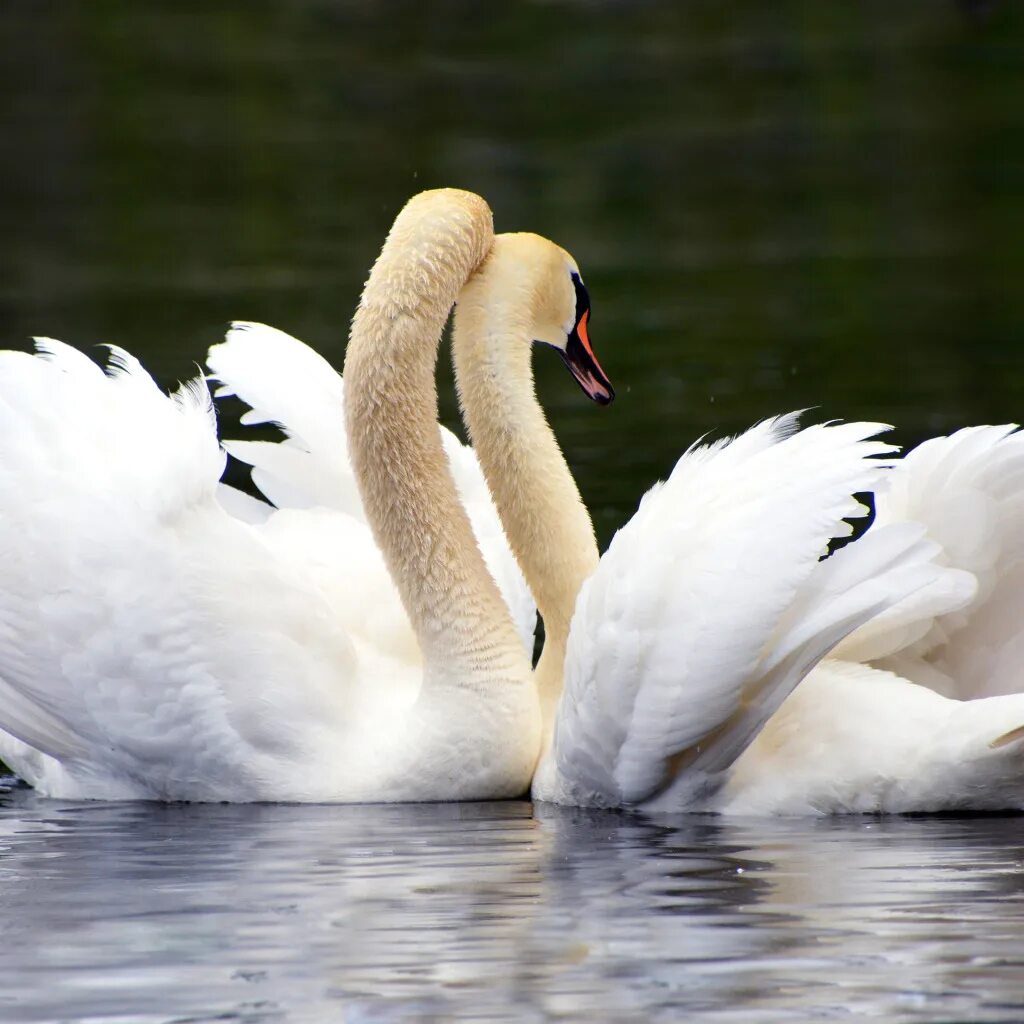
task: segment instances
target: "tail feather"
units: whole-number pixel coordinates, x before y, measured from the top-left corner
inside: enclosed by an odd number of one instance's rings
[[[817,666],[771,719],[730,772],[717,808],[731,814],[925,813],[964,810],[1004,810],[1024,807],[1024,730],[1007,728],[1024,721],[1024,693],[972,701],[953,700],[869,666],[829,658]]]

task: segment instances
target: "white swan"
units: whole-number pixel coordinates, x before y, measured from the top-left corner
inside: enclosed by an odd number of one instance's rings
[[[437,426],[434,368],[440,335],[454,299],[492,245],[491,214],[484,201],[468,193],[444,190],[415,197],[400,214],[370,275],[353,323],[346,359],[348,451],[372,535],[360,516],[313,509],[276,513],[217,484],[223,468],[208,392],[196,381],[168,399],[129,355],[115,351],[109,376],[85,356],[56,342],[40,342],[38,356],[0,352],[0,728],[6,733],[0,754],[45,794],[66,797],[325,801],[474,799],[518,795],[528,786],[539,748],[540,716],[528,653],[476,545],[449,470],[449,457],[466,490],[480,476],[467,452],[445,451]],[[331,437],[312,435],[317,425],[292,409],[309,445],[343,445],[340,395],[322,394]],[[504,544],[495,525],[489,548]]]
[[[796,813],[856,810],[899,811],[1024,806],[1024,695],[963,704],[859,665],[830,662],[804,681],[760,736],[758,731],[819,657],[883,606],[892,609],[847,644],[847,657],[873,644],[883,654],[921,636],[937,613],[936,635],[974,594],[974,576],[943,564],[957,541],[923,541],[919,515],[887,515],[885,501],[869,535],[823,562],[817,560],[829,538],[843,532],[842,518],[858,513],[849,494],[878,485],[880,476],[861,460],[878,425],[809,428],[796,434],[793,417],[764,423],[731,442],[688,450],[666,483],[653,489],[599,561],[590,522],[532,388],[530,303],[512,305],[486,335],[479,320],[495,293],[531,295],[528,267],[548,281],[563,267],[563,312],[570,334],[564,353],[588,395],[607,401],[611,392],[586,340],[589,304],[571,257],[536,235],[502,236],[455,311],[454,352],[464,416],[509,538],[545,620],[546,644],[538,671],[546,729],[545,750],[533,786],[534,798],[564,803],[755,813]],[[982,496],[960,497],[958,515],[979,560],[991,559],[990,522],[970,517],[991,512]],[[1019,507],[1024,463],[1001,488]],[[1011,463],[1006,451],[987,468],[990,481]],[[930,501],[948,467],[933,474]],[[500,275],[506,265],[519,279],[513,286]],[[1006,507],[1016,523],[1021,509]],[[898,470],[903,480],[914,459]],[[498,261],[513,249],[520,257]]]

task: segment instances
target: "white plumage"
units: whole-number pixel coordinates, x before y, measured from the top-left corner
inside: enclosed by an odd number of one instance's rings
[[[286,441],[226,443],[278,509],[218,483],[224,464],[208,394],[200,381],[166,397],[130,356],[114,349],[109,376],[84,355],[57,342],[40,341],[38,355],[0,353],[0,726],[0,755],[43,792],[66,797],[305,800],[404,797],[401,758],[382,741],[416,702],[422,669],[415,637],[363,516],[344,445],[341,378],[315,353],[280,331],[242,323],[209,356],[223,394],[236,394],[252,408],[244,422],[280,422]],[[763,423],[732,442],[692,448],[665,483],[649,492],[579,595],[553,749],[534,785],[538,797],[568,802],[763,814],[1006,808],[1024,805],[1024,695],[1016,693],[1024,536],[1024,440],[1008,428],[978,428],[926,443],[887,472],[867,537],[820,562],[830,538],[849,533],[844,520],[863,514],[852,493],[879,487],[885,445],[868,439],[877,424],[822,425],[797,432],[794,417]],[[532,642],[534,607],[509,550],[473,453],[444,430],[445,448],[483,552],[528,645]],[[393,792],[374,790],[371,776],[386,759],[396,766]],[[810,666],[853,629],[852,634],[801,683]],[[443,770],[458,775],[462,752],[454,750]],[[358,685],[385,676],[388,689]]]
[[[1021,669],[1024,644],[1024,435],[1009,427],[982,426],[927,441],[897,463],[876,496],[876,518],[866,540],[878,531],[916,525],[938,549],[935,560],[942,573],[932,582],[852,633],[796,690],[736,766],[721,802],[722,809],[743,813],[915,812],[1024,809],[1024,698]]]
[[[419,799],[440,776],[454,799],[487,755],[455,740],[436,764],[417,763],[416,731],[431,727],[413,715],[423,673],[416,639],[358,504],[345,452],[340,379],[318,355],[278,331],[240,324],[214,352],[213,363],[226,388],[252,400],[251,420],[280,419],[290,440],[235,448],[255,467],[259,486],[287,507],[279,511],[218,483],[225,464],[205,383],[194,380],[168,398],[130,355],[114,349],[109,372],[60,342],[39,341],[37,355],[0,352],[0,729],[0,755],[44,794],[67,797],[251,800]],[[529,597],[487,499],[474,458],[449,434],[445,443],[484,551],[516,613],[525,646],[533,645]]]
[[[795,416],[764,422],[731,442],[693,448],[682,457],[667,482],[649,491],[632,520],[619,532],[578,598],[565,661],[565,687],[557,714],[552,748],[534,780],[535,797],[565,803],[642,806],[650,810],[715,809],[732,764],[809,669],[846,634],[894,601],[936,580],[935,546],[921,539],[921,529],[901,525],[882,531],[823,562],[830,539],[850,533],[846,519],[866,513],[852,495],[875,487],[884,463],[866,458],[892,451],[890,446],[867,439],[881,428],[876,424],[822,425],[796,432]]]
[[[984,426],[961,429],[950,436],[928,440],[903,458],[877,497],[877,523],[918,522],[941,548],[941,563],[959,571],[971,591],[965,600],[942,600],[941,595],[923,594],[892,609],[850,639],[836,654],[849,660],[869,661],[920,682],[944,694],[965,699],[1018,692],[1024,688],[1024,435],[1012,426]]]

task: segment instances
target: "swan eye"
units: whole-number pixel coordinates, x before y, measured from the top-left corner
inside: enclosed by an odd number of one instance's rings
[[[571,279],[573,283],[575,294],[576,309],[575,312],[574,322],[577,326],[590,311],[590,299],[589,294],[580,276],[577,272],[571,272]]]

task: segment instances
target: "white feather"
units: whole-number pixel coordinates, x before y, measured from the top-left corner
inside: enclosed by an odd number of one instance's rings
[[[939,579],[853,634],[835,653],[844,660],[877,663],[960,699],[1024,691],[1024,635],[1019,614],[1024,605],[1024,435],[1011,426],[970,427],[923,443],[896,466],[876,498],[876,525],[916,521],[940,548],[936,561],[946,568]]]
[[[829,659],[817,667],[797,688],[734,767],[713,808],[731,814],[783,814],[892,813],[1024,809],[1024,693],[969,701],[955,701],[870,666]]]
[[[689,449],[667,482],[646,494],[634,518],[618,534],[578,599],[566,656],[565,689],[558,713],[550,765],[535,781],[535,796],[569,802],[685,808],[701,805],[726,771],[796,684],[840,638],[894,600],[932,580],[931,548],[922,547],[918,530],[880,536],[862,562],[851,556],[820,562],[831,539],[849,532],[845,519],[865,513],[852,494],[873,488],[886,462],[867,458],[892,452],[890,446],[868,439],[881,428],[876,424],[820,425],[795,433],[795,415],[763,423],[732,441]]]
[[[70,797],[248,800],[417,799],[432,795],[431,778],[444,778],[453,798],[471,774],[456,743],[438,748],[445,763],[423,765],[415,743],[404,746],[397,724],[416,707],[424,670],[414,634],[359,508],[272,508],[219,483],[225,462],[206,385],[197,379],[167,397],[129,354],[113,349],[108,372],[63,343],[44,340],[36,356],[0,351],[0,724],[2,755],[46,794]],[[281,333],[253,326],[233,331],[214,359],[234,391],[259,403],[258,417],[284,425],[302,475],[333,473],[343,494],[351,478],[345,455],[340,379],[317,355]],[[500,538],[478,511],[486,545],[494,548]],[[434,709],[451,726],[459,708]]]
[[[224,343],[211,348],[207,364],[221,384],[217,395],[236,395],[252,407],[242,423],[276,423],[288,437],[282,442],[226,441],[224,446],[232,456],[252,467],[253,482],[276,508],[301,509],[326,508],[366,522],[341,427],[343,420],[343,380],[327,362],[301,342],[279,330],[254,323],[240,322],[233,324]],[[457,487],[487,565],[512,614],[525,648],[532,652],[537,609],[510,549],[474,451],[441,426],[442,440]]]
[[[856,559],[876,537],[901,530],[915,530],[925,537],[936,573],[932,580],[855,631],[798,687],[738,761],[718,797],[717,809],[734,813],[780,814],[1024,809],[1024,704],[1020,667],[1024,662],[1024,633],[1019,615],[1024,599],[1024,436],[1004,426],[971,428],[924,443],[893,467],[876,496],[876,519],[866,538],[850,549]]]

